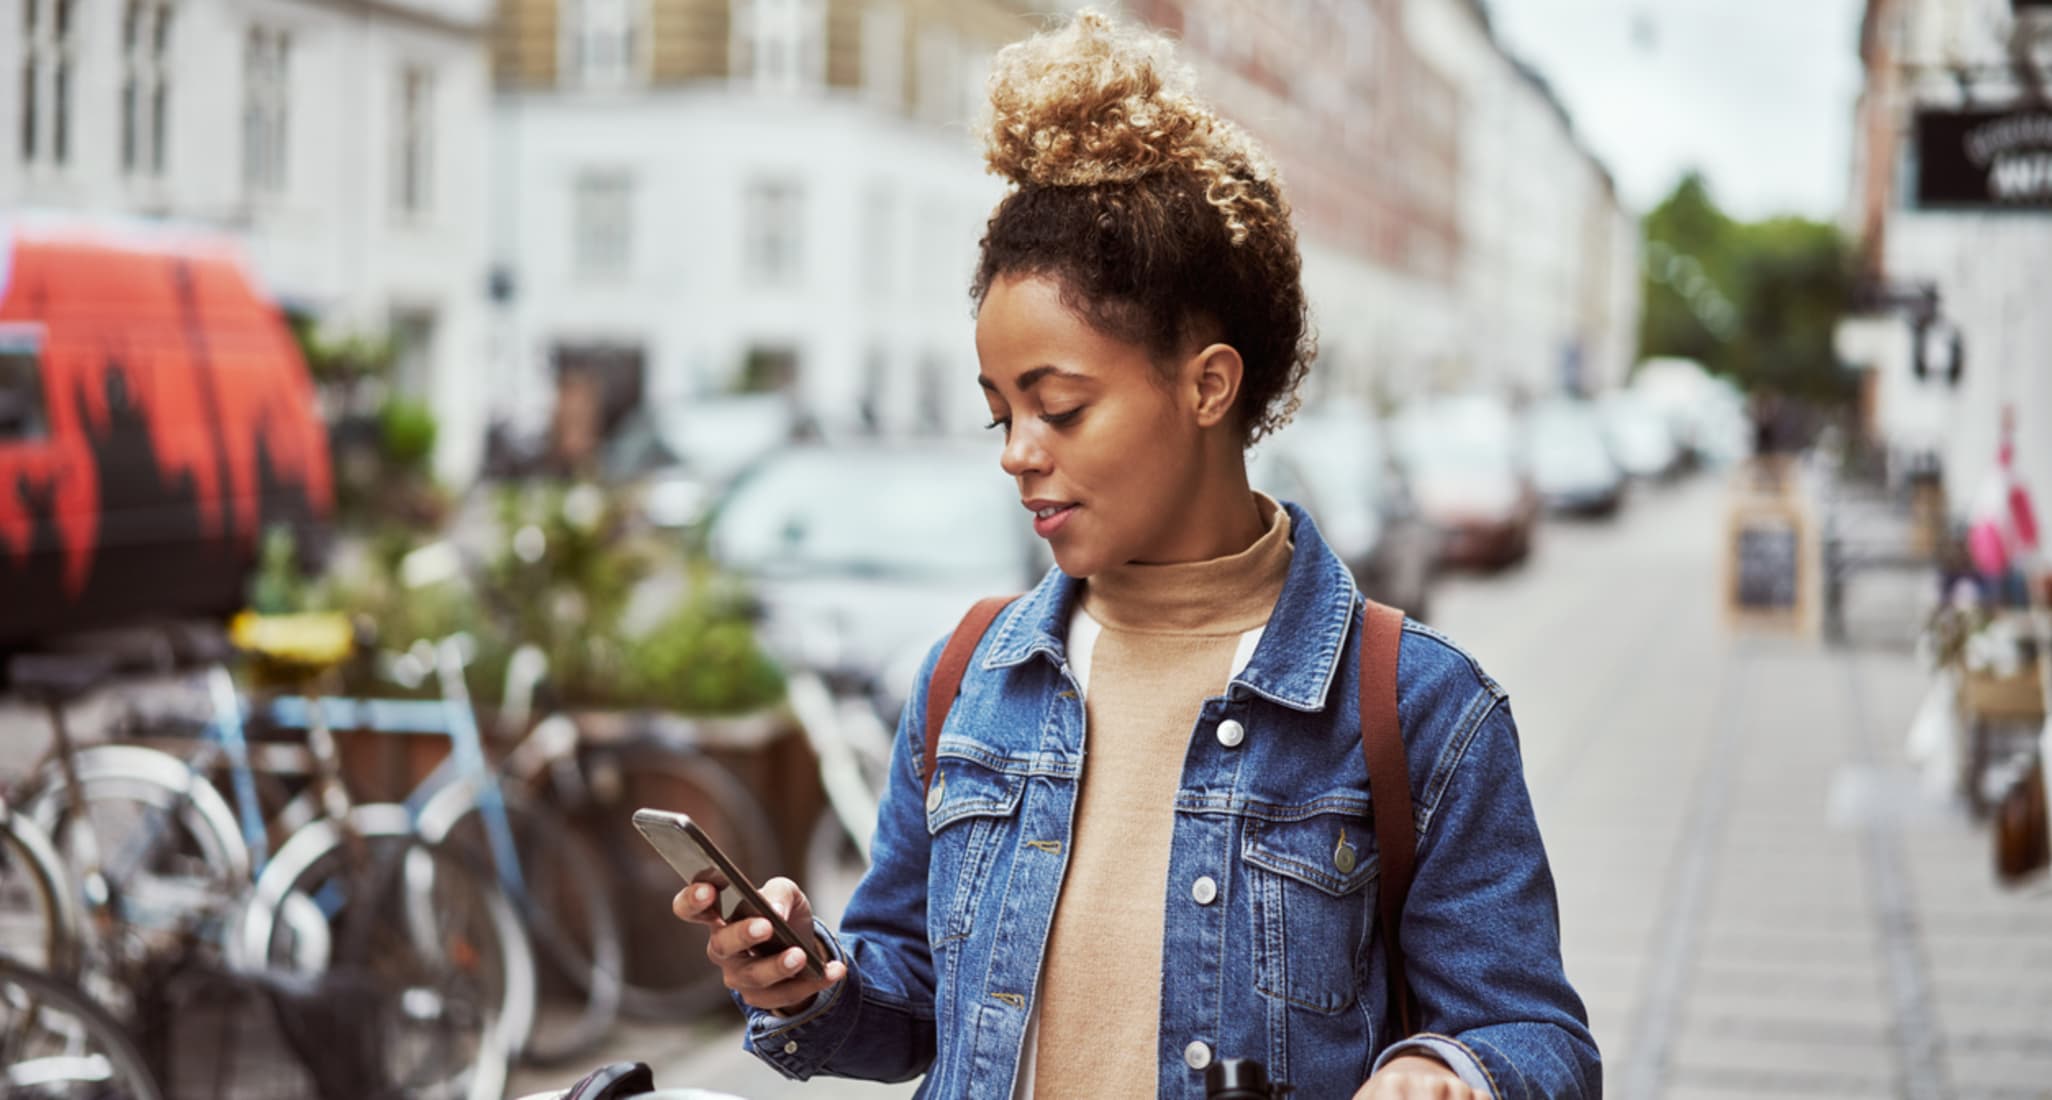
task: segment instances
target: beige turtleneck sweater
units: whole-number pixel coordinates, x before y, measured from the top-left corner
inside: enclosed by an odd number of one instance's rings
[[[1150,1098],[1157,1095],[1157,1040],[1161,1000],[1164,912],[1175,797],[1196,720],[1206,699],[1219,694],[1250,653],[1282,590],[1291,555],[1288,514],[1267,497],[1258,498],[1268,529],[1249,549],[1205,562],[1115,567],[1090,578],[1071,626],[1069,657],[1085,695],[1086,745],[1066,873],[1056,908],[1017,1095],[1044,1098]]]

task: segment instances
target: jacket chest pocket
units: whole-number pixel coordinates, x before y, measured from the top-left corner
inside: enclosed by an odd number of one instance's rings
[[[1251,901],[1257,989],[1266,996],[1319,1013],[1340,1013],[1356,1005],[1362,987],[1369,934],[1377,897],[1377,868],[1371,823],[1366,818],[1331,813],[1293,822],[1249,821],[1242,854]]]
[[[970,760],[944,756],[927,795],[926,814],[932,842],[929,875],[929,943],[936,951],[967,936],[997,854],[1005,848],[1003,840],[1013,829],[1025,787],[1025,777],[997,771]]]

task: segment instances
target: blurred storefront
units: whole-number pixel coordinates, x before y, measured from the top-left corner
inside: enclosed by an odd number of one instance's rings
[[[1871,424],[1900,464],[1935,457],[1942,465],[1953,517],[1961,518],[1996,459],[2003,409],[2015,410],[2018,472],[2041,493],[2052,489],[2052,308],[2046,307],[2052,272],[2052,6],[2033,0],[1868,0],[1860,41],[1865,77],[1858,109],[1848,225],[1861,242],[1866,313],[1840,327],[1841,356],[1870,369]]]
[[[0,0],[0,120],[0,209],[34,208],[191,224],[231,233],[244,243],[261,283],[286,306],[342,331],[392,337],[398,344],[398,383],[432,406],[442,426],[436,464],[445,476],[461,479],[478,463],[485,386],[485,222],[489,4],[481,0],[394,0],[357,6],[286,0],[254,6],[222,0]]]

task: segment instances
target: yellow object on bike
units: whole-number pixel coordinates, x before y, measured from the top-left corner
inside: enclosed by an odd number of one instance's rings
[[[346,663],[355,651],[354,625],[346,614],[331,612],[267,615],[244,611],[236,616],[230,626],[230,639],[237,648],[267,663],[309,670],[324,670]]]

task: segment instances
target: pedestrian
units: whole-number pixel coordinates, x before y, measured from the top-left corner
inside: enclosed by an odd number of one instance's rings
[[[1313,349],[1290,210],[1266,153],[1200,101],[1166,40],[1087,11],[996,56],[986,159],[1013,186],[989,219],[973,284],[980,385],[1004,441],[1000,458],[1057,567],[983,629],[951,699],[929,691],[944,645],[929,654],[900,724],[867,874],[837,929],[815,920],[797,884],[771,878],[763,893],[831,959],[822,979],[801,974],[802,951],[756,957],[767,921],[719,922],[708,885],[679,892],[677,916],[713,925],[708,953],[748,1012],[747,1046],[785,1075],[923,1081],[920,1097],[1199,1097],[1214,1059],[1253,1058],[1306,1099],[1599,1097],[1599,1056],[1561,962],[1556,894],[1524,781],[1515,726],[1505,694],[1461,649],[1415,622],[1393,631],[1395,697],[1409,779],[1416,862],[1399,928],[1411,998],[1394,993],[1378,907],[1381,867],[1361,708],[1364,601],[1305,511],[1250,489],[1245,450],[1290,419]],[[946,718],[930,757],[924,730],[934,708]]]

